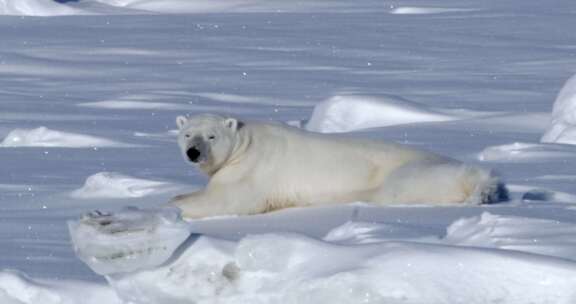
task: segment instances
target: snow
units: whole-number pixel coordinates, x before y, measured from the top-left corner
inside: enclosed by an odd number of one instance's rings
[[[130,145],[128,144],[112,140],[89,135],[80,134],[53,130],[43,126],[33,129],[16,129],[11,131],[0,143],[0,147],[55,147],[78,148],[112,147],[130,147]]]
[[[119,304],[121,303],[113,291],[102,284],[73,281],[61,281],[57,282],[31,279],[26,275],[17,271],[9,270],[0,272],[0,303],[7,304],[40,303],[51,304],[69,304],[80,303],[93,304],[102,303]]]
[[[429,7],[394,7],[389,13],[396,14],[437,14],[446,13],[467,12],[473,11],[476,9],[467,9],[451,8]]]
[[[531,143],[515,142],[516,143],[487,147],[482,151],[480,152],[478,158],[483,161],[490,161],[525,162],[529,162],[537,160],[548,160],[552,158],[565,159],[576,158],[575,149],[568,147],[549,145]]]
[[[542,142],[547,143],[576,144],[576,75],[574,75],[566,82],[555,101],[553,107],[550,125],[541,139]]]
[[[81,11],[67,6],[61,5],[53,1],[47,0],[0,0],[0,15],[14,15],[37,16],[46,16],[69,15],[82,13]]]
[[[99,172],[88,177],[82,187],[71,192],[73,198],[87,199],[102,198],[134,198],[146,196],[155,193],[159,193],[174,190],[174,188],[179,186],[165,182],[148,180],[125,175],[117,172]]]
[[[98,1],[0,0],[0,141],[0,303],[36,304],[123,303],[237,303],[574,303],[576,199],[574,129],[575,46],[573,2],[481,1],[331,1],[237,0],[223,1],[153,0]],[[316,131],[399,142],[493,169],[507,182],[512,201],[491,206],[372,206],[364,202],[320,208],[289,209],[262,215],[210,218],[183,223],[174,213],[159,210],[174,196],[202,188],[207,179],[183,161],[176,144],[175,117],[209,112],[247,119],[283,122]],[[81,217],[96,209],[122,224],[103,228],[94,217]],[[116,258],[96,264],[89,258],[97,249]],[[67,222],[79,223],[80,235],[70,234]]]
[[[193,238],[170,263],[151,269],[141,262],[143,269],[123,268],[152,253],[163,245],[142,229],[137,230],[139,243],[135,247],[125,244],[135,244],[132,227],[122,227],[122,230],[90,232],[93,238],[82,237],[82,233],[73,238],[74,243],[97,244],[103,247],[95,249],[85,245],[82,257],[102,256],[101,249],[135,253],[124,260],[99,259],[99,263],[107,265],[108,279],[122,300],[138,303],[212,302],[227,303],[315,303],[322,300],[334,303],[419,303],[426,301],[437,303],[453,303],[455,297],[465,303],[571,303],[576,297],[573,287],[576,282],[576,267],[568,259],[573,258],[575,249],[571,242],[576,234],[576,226],[551,221],[499,216],[485,212],[479,217],[459,219],[448,228],[446,237],[435,242],[413,242],[382,240],[365,243],[335,243],[295,233],[264,233],[248,235],[235,242],[202,235]],[[132,210],[126,213],[118,213],[112,224],[100,226],[105,229],[110,225],[122,225],[125,221],[124,216],[138,214],[146,211]],[[175,223],[161,223],[150,227],[154,234]],[[496,288],[477,288],[486,284],[486,278],[501,285]],[[101,236],[113,237],[105,242],[94,241]],[[378,228],[377,234],[387,237],[386,229]],[[327,235],[334,235],[343,227],[337,227]],[[89,262],[93,270],[98,271],[98,267]],[[534,235],[533,229],[545,231]],[[483,248],[496,248],[505,250],[487,250]],[[73,236],[78,228],[72,227]],[[151,238],[154,242],[141,242]],[[115,252],[110,252],[115,256],[123,256]],[[166,246],[174,251],[176,246]],[[138,221],[147,224],[150,220]],[[180,225],[187,226],[182,220]]]
[[[437,110],[430,110],[423,106],[392,96],[379,98],[367,96],[335,96],[316,105],[311,117],[306,125],[306,130],[325,133],[335,133],[348,132],[357,130],[403,124],[427,122],[439,122],[459,119],[454,115],[444,114]]]
[[[485,211],[479,216],[459,219],[450,225],[447,230],[446,242],[457,245],[490,248],[496,248],[519,251],[568,259],[574,259],[576,251],[576,244],[572,241],[576,235],[576,225],[569,223],[564,223],[559,221],[546,219],[528,219],[516,216],[507,216],[495,215]]]

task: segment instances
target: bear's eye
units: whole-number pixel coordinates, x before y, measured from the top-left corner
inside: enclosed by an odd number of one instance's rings
[[[214,140],[215,138],[215,136],[213,135],[209,135],[208,138],[208,140]]]
[[[187,138],[190,138],[191,137],[190,134],[185,134],[186,139]]]

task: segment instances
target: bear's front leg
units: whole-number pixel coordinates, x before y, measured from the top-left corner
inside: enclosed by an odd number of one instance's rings
[[[244,197],[240,194],[248,192],[239,187],[228,187],[225,189],[213,189],[207,188],[201,191],[195,192],[174,197],[169,203],[172,206],[179,208],[182,212],[183,217],[192,219],[197,218],[231,215],[247,215],[262,212],[258,208],[258,202],[262,201],[258,197],[250,196]]]
[[[205,191],[198,191],[192,193],[184,194],[176,196],[169,201],[169,205],[179,208],[182,212],[183,217],[188,218],[199,218],[230,214],[226,212],[223,203],[225,202],[220,198],[214,197],[214,195],[210,195]]]

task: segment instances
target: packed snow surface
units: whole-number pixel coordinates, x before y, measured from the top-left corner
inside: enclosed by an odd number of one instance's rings
[[[0,231],[0,303],[14,304],[179,303],[394,303],[575,303],[576,151],[574,144],[574,96],[576,64],[574,0],[532,1],[365,0],[302,1],[270,0],[84,0],[78,1],[0,0]],[[283,122],[316,131],[397,142],[494,169],[507,182],[511,202],[487,206],[444,207],[414,206],[371,206],[364,202],[320,208],[289,209],[262,215],[213,218],[184,222],[172,211],[159,211],[174,196],[202,188],[207,178],[182,160],[176,142],[174,118],[182,114],[218,113],[246,119]]]

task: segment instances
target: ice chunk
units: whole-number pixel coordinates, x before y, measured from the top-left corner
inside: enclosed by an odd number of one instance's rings
[[[576,144],[576,74],[567,81],[554,102],[551,121],[547,130],[541,139],[541,142],[550,143]]]
[[[70,195],[75,198],[81,198],[85,199],[94,198],[128,198],[143,197],[151,194],[165,192],[174,189],[175,185],[165,182],[142,179],[129,176],[115,172],[99,172],[87,178],[84,185],[79,189],[73,191]]]
[[[156,267],[167,261],[175,251],[190,235],[190,226],[181,218],[179,209],[173,208],[151,209],[144,210],[131,207],[114,214],[98,212],[98,211],[87,214],[79,220],[72,221],[68,223],[70,233],[76,254],[83,261],[95,272],[104,275],[129,272]]]
[[[88,135],[65,132],[52,130],[42,126],[34,129],[15,129],[8,134],[0,144],[0,147],[57,147],[76,148],[99,147],[133,147],[131,145],[104,138]]]
[[[429,109],[424,106],[396,97],[342,96],[335,96],[316,105],[312,115],[306,126],[306,130],[325,133],[332,133],[347,132],[362,129],[404,124],[424,122],[436,122],[453,120],[459,118],[454,116]]]

